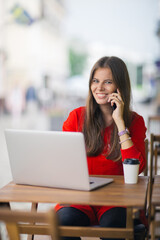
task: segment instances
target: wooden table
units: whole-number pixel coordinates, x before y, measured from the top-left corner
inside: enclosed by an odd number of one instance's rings
[[[114,182],[108,185],[98,189],[90,192],[72,190],[49,188],[39,187],[33,186],[17,185],[12,182],[7,185],[0,190],[0,202],[30,202],[34,204],[39,203],[50,203],[71,204],[94,205],[119,206],[123,206],[127,208],[127,224],[126,228],[104,228],[82,227],[60,227],[60,231],[62,236],[79,236],[102,237],[111,237],[118,238],[120,237],[128,239],[134,239],[134,235],[132,213],[133,208],[137,208],[142,209],[145,207],[148,182],[148,177],[139,177],[138,184],[124,184],[124,176],[103,176],[106,177],[113,178]]]
[[[152,212],[151,210],[153,218],[151,220],[151,239],[153,240],[156,238],[154,237],[158,237],[160,236],[155,236],[155,232],[156,226],[157,225],[160,223],[160,221],[157,221],[155,220],[156,216],[156,207],[160,207],[160,175],[155,175],[154,180],[153,188],[152,197]]]

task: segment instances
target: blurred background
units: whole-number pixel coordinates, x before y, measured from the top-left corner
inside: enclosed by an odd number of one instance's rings
[[[120,57],[126,62],[130,75],[132,85],[133,109],[143,116],[147,125],[149,115],[160,115],[160,0],[154,0],[62,0],[0,0],[0,188],[11,180],[11,175],[8,157],[4,135],[4,128],[14,128],[44,130],[61,130],[63,121],[67,118],[68,114],[73,108],[84,105],[88,90],[88,81],[91,68],[94,63],[101,57],[107,55],[112,55]]]

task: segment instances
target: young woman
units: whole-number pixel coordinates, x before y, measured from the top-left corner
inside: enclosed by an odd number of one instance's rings
[[[146,129],[144,121],[142,117],[131,110],[130,106],[131,90],[129,75],[125,63],[120,58],[114,57],[103,57],[96,62],[91,71],[89,82],[89,91],[86,106],[75,109],[70,113],[68,118],[63,125],[63,131],[79,131],[84,133],[87,155],[89,174],[104,175],[123,175],[123,170],[122,163],[125,158],[135,158],[140,160],[140,173],[144,170],[146,164],[145,155],[145,144],[144,144]],[[57,205],[56,208],[61,224],[65,225],[86,226],[94,224],[98,224],[102,227],[125,227],[126,223],[126,209],[121,207],[105,206],[88,206],[76,205],[66,206]],[[63,239],[81,239],[79,238],[66,238]]]

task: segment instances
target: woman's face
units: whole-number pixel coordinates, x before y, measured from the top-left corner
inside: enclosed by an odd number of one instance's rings
[[[94,97],[97,104],[102,105],[107,105],[108,103],[108,99],[109,95],[116,91],[116,86],[113,80],[112,72],[111,72],[110,68],[100,68],[96,70],[93,76],[93,78],[91,82],[91,91]]]

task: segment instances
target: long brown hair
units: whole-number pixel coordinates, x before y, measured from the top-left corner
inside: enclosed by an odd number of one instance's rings
[[[95,71],[100,68],[110,68],[111,72],[112,72],[113,80],[116,86],[119,90],[124,104],[124,110],[123,115],[126,127],[129,127],[131,122],[131,114],[130,105],[131,91],[130,80],[127,68],[124,62],[120,58],[112,56],[113,57],[103,57],[98,60],[94,65],[92,69],[90,74],[89,85],[89,91],[87,100],[86,105],[86,110],[83,131],[85,139],[87,154],[89,156],[96,156],[103,152],[106,146],[104,146],[104,136],[105,124],[102,113],[99,106],[92,95],[91,88],[92,79],[93,79]],[[118,142],[118,131],[116,125],[114,124],[110,139],[110,150],[106,154],[106,158],[112,159],[112,160],[116,161],[121,159],[120,146]]]

